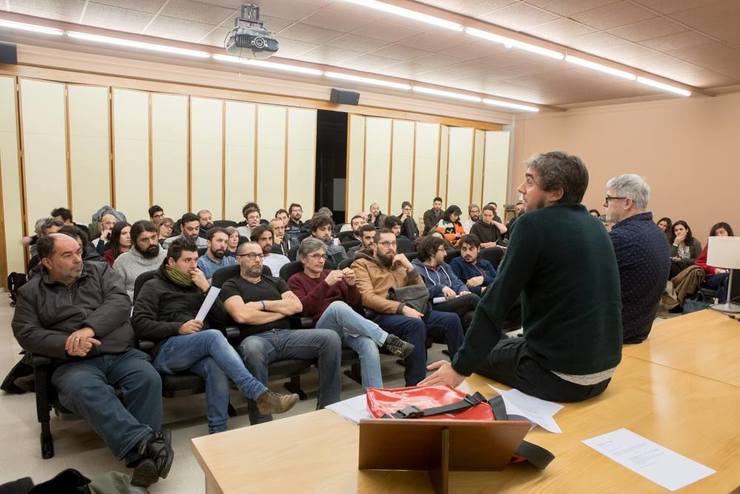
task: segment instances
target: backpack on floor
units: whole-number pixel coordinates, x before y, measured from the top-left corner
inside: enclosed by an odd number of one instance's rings
[[[7,282],[8,290],[10,294],[10,305],[14,307],[16,302],[17,296],[17,290],[23,285],[27,282],[27,277],[25,273],[12,272],[8,275]]]

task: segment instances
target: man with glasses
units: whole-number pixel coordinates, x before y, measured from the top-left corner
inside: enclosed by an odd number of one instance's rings
[[[376,249],[373,255],[360,251],[352,265],[362,299],[362,305],[374,314],[373,320],[385,330],[414,345],[414,349],[406,360],[405,375],[406,386],[414,386],[425,377],[426,355],[426,335],[441,335],[445,337],[450,355],[455,355],[463,339],[463,331],[459,317],[455,314],[429,310],[423,313],[401,302],[388,299],[389,289],[424,284],[422,280],[406,256],[396,252],[396,238],[393,232],[388,229],[381,229],[376,234]]]
[[[263,384],[268,383],[268,365],[275,361],[287,359],[318,360],[319,384],[317,409],[339,401],[341,385],[340,363],[341,359],[341,340],[336,332],[328,329],[296,330],[290,329],[289,317],[300,313],[304,307],[283,279],[262,276],[264,250],[255,242],[247,242],[238,247],[237,256],[240,267],[240,275],[225,282],[219,295],[229,315],[239,326],[243,339],[237,348],[249,371]],[[252,424],[271,420],[271,416],[260,414],[253,401],[249,401],[249,417]]]

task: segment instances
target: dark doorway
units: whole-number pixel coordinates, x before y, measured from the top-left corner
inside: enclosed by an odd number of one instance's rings
[[[315,210],[323,206],[330,208],[334,213],[333,218],[336,224],[346,222],[345,203],[346,161],[348,122],[348,113],[323,110],[318,110],[317,121],[316,166],[315,193]]]

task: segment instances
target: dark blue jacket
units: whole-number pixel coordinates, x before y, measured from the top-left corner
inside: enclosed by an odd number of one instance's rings
[[[470,291],[466,285],[457,277],[452,269],[447,263],[443,263],[435,269],[430,268],[417,259],[413,259],[412,264],[417,272],[422,277],[429,292],[430,299],[437,297],[443,296],[442,289],[446,286],[451,288],[458,294],[462,291]]]
[[[482,285],[475,287],[467,287],[471,292],[481,296],[482,288],[491,284],[496,276],[496,272],[492,264],[488,261],[484,259],[478,258],[475,264],[468,263],[461,257],[456,257],[450,262],[450,266],[458,278],[465,283],[471,278],[483,275],[484,281]]]

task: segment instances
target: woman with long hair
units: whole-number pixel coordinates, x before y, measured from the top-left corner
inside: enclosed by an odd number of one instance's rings
[[[457,247],[460,239],[465,233],[464,228],[460,221],[460,218],[462,213],[460,208],[455,205],[450,205],[445,211],[442,218],[437,224],[436,231],[442,234],[445,240],[447,240],[452,246]]]
[[[126,222],[117,222],[111,232],[110,238],[103,253],[103,256],[110,266],[112,266],[116,258],[121,254],[130,250],[132,245],[131,234],[131,225]]]
[[[729,270],[722,268],[711,266],[707,264],[709,239],[703,248],[695,263],[696,265],[701,267],[705,272],[704,286],[717,291],[720,303],[725,303],[727,294]],[[712,226],[709,233],[709,237],[721,237],[734,236],[734,232],[731,226],[725,222],[719,222]]]
[[[693,237],[692,230],[685,220],[678,220],[673,225],[674,241],[671,248],[671,266],[670,277],[672,278],[686,268],[694,264],[701,252],[701,245],[699,241]]]
[[[657,225],[659,229],[660,229],[664,232],[669,243],[672,245],[675,238],[673,231],[673,224],[671,218],[667,217],[663,217],[657,221]]]

